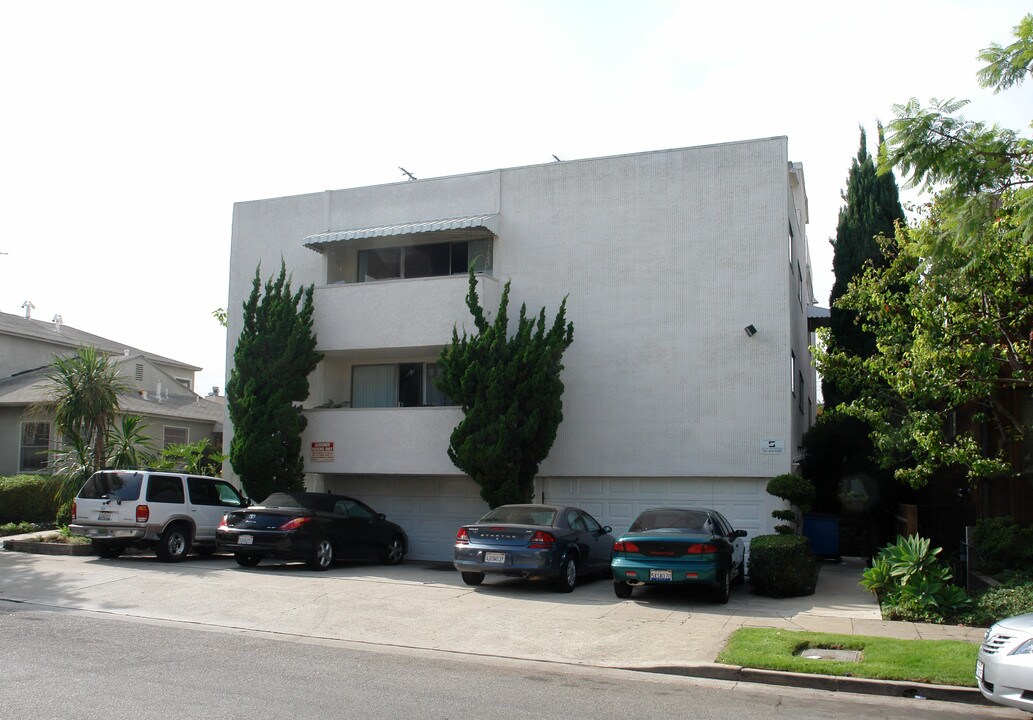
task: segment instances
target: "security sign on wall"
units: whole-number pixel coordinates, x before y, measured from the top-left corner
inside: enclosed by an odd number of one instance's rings
[[[784,451],[784,439],[775,439],[767,438],[761,440],[761,454],[782,454]]]
[[[311,442],[310,455],[310,461],[314,463],[317,462],[330,462],[334,460],[334,443],[331,441],[323,441],[315,442]]]

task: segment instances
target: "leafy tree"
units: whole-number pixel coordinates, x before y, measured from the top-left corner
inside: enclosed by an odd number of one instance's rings
[[[884,262],[881,249],[876,241],[876,236],[892,237],[897,223],[905,219],[896,182],[892,173],[879,173],[872,157],[867,148],[866,134],[862,127],[860,135],[860,146],[848,173],[846,190],[842,194],[844,204],[839,213],[836,238],[831,242],[834,248],[833,267],[835,279],[830,298],[831,310],[830,329],[826,340],[833,352],[841,351],[864,357],[875,352],[875,337],[858,326],[856,312],[836,305],[836,301],[844,295],[850,282],[868,265],[881,266]],[[829,379],[823,379],[823,396],[825,408],[832,408],[852,398],[852,394]],[[879,126],[880,145],[883,139],[881,125]]]
[[[323,357],[316,349],[316,337],[312,330],[313,285],[292,294],[291,281],[287,276],[285,263],[281,260],[281,272],[274,282],[271,277],[262,287],[259,266],[256,270],[251,294],[243,307],[243,325],[234,353],[234,364],[226,390],[229,413],[234,430],[230,451],[231,463],[250,496],[261,500],[276,491],[302,490],[305,486],[300,436],[307,423],[298,404],[309,396],[308,376]]]
[[[894,239],[881,241],[888,263],[882,267],[869,266],[838,301],[840,307],[856,312],[864,329],[876,336],[876,353],[867,359],[841,352],[817,353],[822,374],[851,389],[856,397],[843,411],[868,422],[880,462],[913,487],[922,487],[945,468],[962,469],[972,481],[1012,471],[1008,451],[1025,427],[1012,410],[1011,390],[1028,389],[1033,381],[1033,250],[1030,217],[1033,206],[1033,144],[1013,131],[966,120],[956,114],[965,103],[951,100],[924,108],[915,100],[898,107],[881,152],[883,170],[894,167],[912,178],[910,183],[934,194],[912,227],[899,227]],[[1033,16],[1028,16],[1016,30],[1018,43],[1000,51],[985,51],[992,64],[981,73],[984,82],[1000,90],[1023,78],[1012,59],[1033,51]]]
[[[203,438],[193,443],[183,444],[171,444],[163,448],[155,462],[155,466],[164,469],[173,469],[183,472],[214,477],[221,477],[221,466],[227,456],[218,452],[212,447],[208,438]]]
[[[134,415],[124,415],[119,424],[114,424],[108,428],[107,437],[107,444],[111,451],[109,466],[113,468],[141,468],[150,464],[154,456],[154,450],[153,441],[143,432],[149,425],[142,417]]]
[[[452,432],[448,454],[453,463],[481,485],[481,495],[491,508],[510,503],[527,502],[532,499],[534,478],[540,464],[551,450],[562,416],[562,355],[573,339],[573,324],[565,320],[565,297],[551,326],[547,330],[544,306],[536,318],[527,317],[525,304],[521,306],[516,332],[508,336],[508,306],[510,283],[505,284],[495,318],[490,323],[479,304],[476,276],[471,268],[467,304],[475,322],[476,334],[469,336],[454,329],[452,342],[443,349],[440,358],[441,373],[435,381],[436,385],[462,407],[464,418]]]

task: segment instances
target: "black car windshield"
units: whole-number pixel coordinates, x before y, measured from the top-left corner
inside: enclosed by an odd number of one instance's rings
[[[713,532],[713,526],[707,513],[693,510],[665,509],[644,511],[629,528],[629,532],[640,532],[664,529],[674,529],[699,532]]]
[[[97,472],[85,484],[80,491],[78,497],[84,499],[116,499],[120,501],[130,501],[137,500],[140,494],[143,475],[138,472]]]
[[[556,515],[556,509],[542,506],[502,506],[493,510],[480,519],[479,523],[491,523],[525,525],[542,526],[553,526]]]

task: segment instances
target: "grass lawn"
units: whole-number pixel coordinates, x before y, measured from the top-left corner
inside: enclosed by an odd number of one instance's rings
[[[889,638],[780,630],[772,628],[742,628],[733,633],[727,645],[717,658],[717,662],[736,666],[814,674],[895,680],[967,687],[976,687],[974,669],[979,646],[975,643],[947,640],[902,640]],[[816,660],[797,657],[795,653],[808,648],[823,648],[861,651],[861,661],[856,663],[831,660]]]

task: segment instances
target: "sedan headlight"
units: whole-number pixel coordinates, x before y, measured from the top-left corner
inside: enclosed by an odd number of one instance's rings
[[[1029,639],[1021,644],[1009,654],[1010,656],[1021,655],[1033,655],[1033,639]]]

